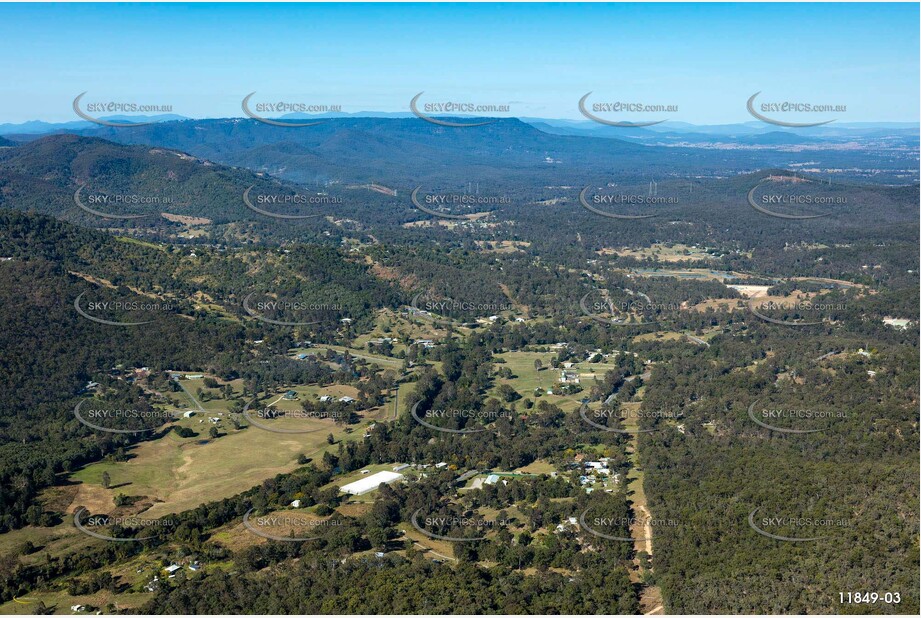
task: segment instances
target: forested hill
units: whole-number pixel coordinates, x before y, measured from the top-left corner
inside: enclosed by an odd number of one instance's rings
[[[0,387],[4,393],[0,414],[0,531],[52,521],[61,514],[46,512],[35,500],[39,490],[54,483],[58,474],[111,453],[137,439],[113,434],[97,435],[77,421],[72,413],[88,381],[104,382],[112,367],[147,367],[156,372],[172,369],[206,371],[230,379],[246,373],[258,382],[271,383],[292,366],[283,356],[299,333],[252,318],[241,305],[248,293],[269,293],[309,301],[322,299],[337,310],[311,328],[334,338],[342,317],[350,317],[357,328],[371,320],[378,307],[399,305],[399,297],[388,283],[378,280],[366,266],[331,247],[302,246],[285,254],[271,249],[231,252],[199,249],[200,256],[175,247],[138,242],[76,227],[48,217],[0,210],[0,304],[0,355],[3,359]],[[102,325],[82,317],[74,308],[82,294],[84,303],[94,300],[142,301],[163,306],[165,311],[146,314],[144,328],[123,328]],[[119,401],[144,406],[147,397],[135,388],[124,388],[124,382],[112,381]],[[264,339],[258,351],[245,343]],[[123,315],[102,317],[124,321]]]
[[[297,187],[245,170],[219,165],[176,151],[164,148],[118,144],[98,138],[62,134],[49,136],[8,149],[0,149],[0,206],[53,215],[89,227],[129,226],[135,228],[174,230],[181,229],[184,222],[218,224],[241,221],[266,221],[265,217],[246,207],[242,195],[250,186],[254,195],[271,194],[281,196],[297,194]],[[133,219],[106,218],[91,211],[109,215],[138,217]],[[307,212],[299,207],[288,209],[288,215]]]
[[[889,154],[865,151],[858,154],[844,150],[808,151],[800,152],[778,149],[722,149],[646,146],[611,137],[571,136],[548,133],[515,118],[497,119],[483,126],[461,128],[440,126],[418,118],[382,118],[354,117],[328,119],[309,127],[277,127],[252,119],[181,120],[127,128],[99,127],[78,131],[83,135],[99,137],[116,142],[173,148],[223,164],[245,167],[298,182],[386,182],[414,185],[439,182],[447,176],[463,176],[462,182],[477,181],[484,183],[515,180],[522,184],[555,185],[577,183],[612,174],[625,178],[663,179],[673,176],[715,177],[729,170],[741,171],[809,163],[813,166],[818,156],[822,166],[843,170],[859,166],[880,171],[904,169],[904,162],[894,160]],[[460,118],[453,121],[468,123],[472,120]]]

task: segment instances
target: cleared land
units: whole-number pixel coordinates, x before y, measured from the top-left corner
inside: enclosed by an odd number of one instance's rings
[[[207,432],[212,425],[196,416],[181,423],[200,433],[197,437],[181,438],[173,431],[158,440],[141,443],[130,450],[131,460],[124,462],[100,462],[90,465],[71,475],[70,480],[84,484],[71,508],[87,502],[112,501],[117,492],[132,496],[145,496],[155,503],[143,513],[148,516],[160,516],[194,508],[203,503],[228,497],[254,486],[266,479],[296,469],[298,455],[316,456],[328,447],[326,436],[331,432],[338,441],[362,434],[358,428],[350,435],[329,419],[278,419],[270,421],[275,428],[315,430],[311,433],[280,434],[253,427],[237,430],[223,426],[220,431],[227,434],[215,439],[208,439]],[[110,477],[111,489],[102,488],[102,476],[105,471]]]

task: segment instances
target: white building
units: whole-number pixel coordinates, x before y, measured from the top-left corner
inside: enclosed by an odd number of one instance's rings
[[[394,472],[386,471],[382,471],[348,484],[341,487],[341,491],[353,495],[361,495],[377,489],[381,483],[391,483],[402,479],[404,475]]]

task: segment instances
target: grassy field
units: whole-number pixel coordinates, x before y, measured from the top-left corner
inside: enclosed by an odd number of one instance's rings
[[[153,597],[153,593],[114,593],[106,591],[102,591],[89,595],[70,596],[67,591],[34,592],[0,605],[0,614],[7,615],[36,615],[40,601],[47,608],[54,608],[54,614],[70,615],[75,613],[70,610],[72,605],[90,605],[105,610],[107,605],[112,604],[123,610],[134,609],[138,608]]]
[[[644,333],[633,338],[633,341],[637,342],[648,341],[674,341],[681,340],[683,337],[682,333],[671,331],[659,331],[661,332]]]
[[[432,321],[419,318],[411,319],[405,314],[400,313],[387,309],[379,312],[373,329],[369,332],[356,337],[352,343],[355,348],[366,349],[370,340],[384,337],[388,337],[399,340],[393,343],[393,351],[395,355],[402,351],[406,351],[407,347],[400,341],[406,336],[414,340],[419,339],[440,339],[447,335],[447,330],[436,328]]]
[[[555,467],[550,463],[544,460],[537,460],[528,465],[515,470],[516,473],[535,474],[549,474],[556,471]]]
[[[678,243],[668,246],[656,243],[648,247],[634,248],[606,248],[599,251],[600,255],[615,255],[623,257],[629,257],[639,260],[652,260],[667,263],[678,263],[686,261],[709,260],[716,259],[710,254],[706,253],[703,249],[692,247]]]
[[[578,408],[580,400],[594,383],[594,379],[602,380],[606,372],[617,367],[611,363],[600,363],[578,362],[570,370],[579,373],[583,392],[570,396],[548,395],[546,390],[559,385],[560,370],[550,368],[550,362],[556,356],[555,352],[514,351],[496,355],[496,357],[505,360],[505,364],[496,364],[497,368],[508,367],[516,377],[510,379],[498,378],[488,395],[495,396],[495,388],[502,384],[508,384],[524,398],[529,398],[535,401],[546,401],[566,411],[572,411]],[[536,388],[541,388],[544,394],[536,400],[533,393]],[[541,361],[543,368],[539,371],[534,368],[535,359]]]
[[[314,433],[280,434],[253,427],[237,430],[224,425],[221,430],[225,435],[213,440],[206,438],[210,423],[199,424],[194,417],[181,423],[200,433],[196,438],[181,438],[173,432],[157,440],[142,443],[131,449],[132,459],[126,462],[98,462],[85,467],[72,475],[70,480],[84,484],[74,502],[97,508],[110,504],[116,493],[148,496],[155,504],[145,512],[145,516],[160,516],[193,508],[202,503],[225,498],[256,485],[265,479],[295,469],[298,455],[316,456],[329,447],[325,438],[330,432],[339,440],[351,437],[329,419],[278,419],[271,421],[273,427],[285,428],[314,429]],[[112,489],[102,489],[101,482],[103,472],[109,473]],[[361,435],[361,430],[357,428],[350,436]]]

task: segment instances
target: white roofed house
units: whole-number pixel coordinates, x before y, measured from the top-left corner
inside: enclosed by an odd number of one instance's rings
[[[560,383],[565,384],[580,384],[580,379],[578,374],[576,371],[566,370],[562,370],[559,379]]]

